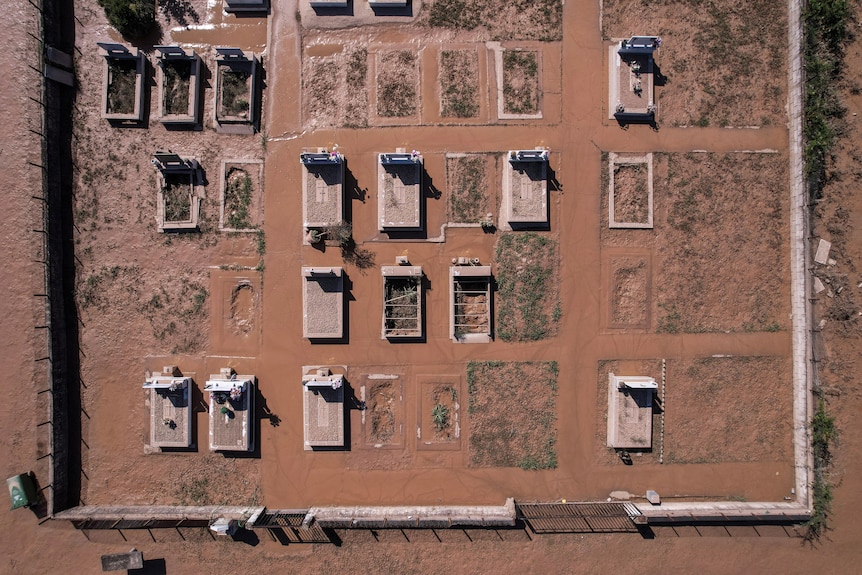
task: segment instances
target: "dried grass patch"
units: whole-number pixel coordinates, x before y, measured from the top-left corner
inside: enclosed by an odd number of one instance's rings
[[[502,341],[535,341],[556,335],[561,312],[559,297],[559,256],[557,240],[532,232],[508,232],[500,235],[496,248],[498,302],[496,314],[496,333]]]
[[[552,469],[557,467],[556,444],[556,401],[558,368],[556,362],[474,362],[467,365],[469,429],[469,464],[478,467],[520,467],[524,469]]]
[[[506,50],[503,53],[503,112],[509,114],[536,114],[539,110],[540,86],[538,71],[538,51]]]
[[[490,211],[490,203],[488,195],[488,188],[487,159],[485,155],[479,154],[471,154],[459,157],[449,157],[446,161],[446,167],[448,198],[448,218],[449,222],[468,223],[476,223],[483,219]]]
[[[377,88],[377,114],[382,117],[406,117],[413,116],[417,113],[418,99],[417,87],[419,78],[418,71],[418,61],[415,52],[404,50],[381,53],[378,59],[376,84]]]
[[[665,406],[665,458],[667,463],[696,463],[793,461],[791,430],[792,391],[788,383],[790,379],[790,359],[785,357],[725,357],[668,361]]]
[[[474,50],[443,50],[440,56],[439,78],[441,95],[441,116],[446,117],[468,118],[477,117],[479,112],[479,88],[478,84],[479,74],[478,53]]]
[[[330,56],[304,58],[302,69],[302,91],[304,116],[312,125],[320,127],[344,127],[359,128],[366,127],[368,122],[367,49],[363,47],[345,46],[341,52]]]

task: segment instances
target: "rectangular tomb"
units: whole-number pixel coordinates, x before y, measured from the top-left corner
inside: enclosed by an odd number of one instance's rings
[[[423,274],[421,266],[398,266],[382,266],[383,284],[383,315],[382,338],[391,340],[423,338],[423,312],[423,289],[422,280]]]
[[[146,378],[143,388],[149,391],[150,418],[150,446],[160,448],[188,448],[192,446],[192,431],[193,411],[191,407],[191,395],[193,382],[191,377],[175,376],[173,369],[165,369],[166,373]]]
[[[422,214],[423,210],[422,191],[423,158],[417,151],[410,153],[379,153],[378,172],[379,177],[378,200],[378,231],[419,230],[423,229]]]
[[[143,88],[146,71],[144,54],[136,48],[130,49],[120,44],[108,43],[98,43],[100,55],[104,57],[104,67],[101,117],[113,122],[128,122],[135,123],[142,122],[144,118],[144,93]]]
[[[194,231],[198,229],[201,203],[202,198],[198,192],[198,174],[200,167],[196,159],[190,158],[183,158],[171,152],[157,152],[151,161],[157,170],[158,193],[156,218],[159,232],[174,231]]]
[[[492,340],[491,321],[491,267],[474,265],[455,265],[449,267],[450,307],[450,339],[458,343],[486,343]]]
[[[543,149],[534,150],[513,150],[508,152],[508,160],[504,166],[503,187],[503,221],[508,223],[511,228],[536,227],[547,227],[549,223],[547,175],[549,152]]]
[[[236,375],[231,368],[223,368],[220,373],[211,375],[204,388],[209,394],[209,433],[210,451],[254,451],[254,383],[256,379],[254,375]]]
[[[303,225],[307,230],[314,229],[320,230],[329,226],[336,225],[344,219],[343,183],[344,179],[344,157],[339,153],[334,151],[330,152],[322,149],[315,153],[300,153],[300,161],[303,166]]]
[[[609,372],[608,382],[607,446],[620,449],[650,449],[652,445],[653,397],[658,385],[653,378],[645,376],[619,376]]]
[[[267,12],[269,9],[269,0],[225,0],[224,11],[230,13],[241,13],[245,14]]]
[[[331,449],[345,447],[344,418],[344,374],[333,374],[329,368],[303,366],[302,384],[303,388],[303,411],[304,449],[327,448]]]
[[[257,124],[259,61],[254,52],[245,52],[237,48],[218,47],[216,61],[215,119],[217,127],[225,132],[252,133]]]
[[[654,119],[657,110],[654,98],[654,52],[661,44],[661,39],[653,36],[635,36],[629,39],[616,42],[609,47],[609,118],[621,121]]]
[[[609,228],[651,229],[653,225],[653,157],[651,153],[634,155],[630,154],[621,154],[610,152],[609,157]]]
[[[341,339],[344,335],[343,308],[344,310],[343,277],[342,268],[338,267],[302,267],[303,287],[303,337],[313,340],[318,339]]]
[[[158,72],[159,114],[162,123],[168,125],[194,125],[199,122],[200,98],[201,57],[192,49],[183,49],[178,46],[155,46],[158,53],[157,68]]]

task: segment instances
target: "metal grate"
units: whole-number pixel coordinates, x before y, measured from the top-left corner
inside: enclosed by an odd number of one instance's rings
[[[595,533],[618,532],[638,532],[634,519],[642,514],[633,504],[622,502],[614,503],[540,503],[528,504],[516,503],[518,518],[526,522],[535,533]]]
[[[305,511],[273,511],[263,513],[255,523],[253,527],[257,528],[282,527],[300,527],[306,515]]]

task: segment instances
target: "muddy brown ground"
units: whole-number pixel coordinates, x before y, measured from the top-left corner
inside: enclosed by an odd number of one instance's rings
[[[515,139],[544,144],[582,161],[580,169],[552,161],[561,182],[571,182],[553,202],[552,213],[577,248],[563,260],[563,334],[587,333],[578,343],[560,338],[522,352],[510,345],[454,346],[447,341],[443,318],[428,321],[437,336],[426,347],[440,362],[413,370],[428,373],[442,364],[463,365],[469,358],[558,357],[562,376],[557,401],[567,412],[559,418],[560,468],[552,473],[482,470],[481,475],[467,476],[457,456],[436,454],[405,470],[341,471],[352,453],[302,454],[300,425],[298,357],[326,360],[335,351],[276,337],[272,326],[289,326],[290,340],[299,340],[298,313],[299,263],[338,261],[338,253],[297,252],[301,224],[296,202],[274,191],[265,222],[285,222],[286,232],[268,237],[264,302],[285,302],[260,320],[267,326],[261,346],[270,365],[254,366],[271,409],[282,417],[281,426],[262,429],[262,489],[255,494],[256,460],[221,460],[208,455],[145,457],[140,453],[146,430],[140,382],[145,365],[140,349],[166,355],[178,341],[158,342],[149,321],[116,305],[128,284],[117,284],[106,313],[82,312],[84,346],[91,363],[83,375],[101,383],[85,395],[90,421],[84,435],[93,452],[84,462],[90,478],[85,502],[113,501],[119,493],[131,504],[180,498],[173,488],[198,472],[220,474],[231,480],[215,486],[208,497],[266,501],[285,506],[324,502],[438,501],[500,503],[505,494],[544,499],[605,497],[609,489],[641,490],[661,484],[663,493],[679,493],[695,481],[710,495],[732,493],[732,478],[744,476],[749,498],[781,497],[793,483],[790,464],[687,464],[683,467],[597,465],[594,456],[597,360],[604,357],[702,357],[715,352],[787,356],[790,345],[785,333],[640,336],[636,334],[599,334],[601,281],[583,269],[600,267],[599,197],[600,177],[600,149],[683,152],[706,147],[718,151],[771,147],[786,151],[786,130],[775,128],[747,131],[661,129],[659,133],[599,127],[604,85],[603,51],[597,34],[598,6],[591,2],[567,2],[564,45],[575,46],[583,74],[566,76],[565,90],[573,95],[563,117],[592,131],[591,140],[543,125],[517,127]],[[862,502],[859,395],[852,383],[859,342],[832,325],[823,330],[829,355],[826,382],[842,436],[836,452],[833,528],[817,548],[806,547],[782,529],[657,529],[655,541],[627,535],[529,537],[524,531],[338,532],[343,546],[283,546],[263,536],[256,547],[178,532],[92,532],[89,540],[66,524],[42,524],[27,510],[0,511],[0,560],[8,573],[46,573],[71,564],[82,572],[98,572],[98,556],[138,547],[150,559],[163,558],[167,573],[199,573],[217,563],[229,571],[260,569],[316,569],[320,571],[424,572],[435,569],[452,572],[513,571],[535,572],[624,571],[637,564],[684,572],[856,571],[860,557],[856,504]],[[40,259],[39,202],[23,191],[38,190],[38,150],[39,106],[27,97],[34,85],[27,64],[39,45],[25,33],[37,29],[36,12],[27,4],[4,11],[9,46],[19,57],[0,60],[3,77],[22,79],[0,91],[0,108],[23,119],[2,124],[4,205],[2,234],[9,269],[15,269],[16,282],[2,302],[5,332],[0,351],[5,373],[16,375],[15,399],[0,406],[2,468],[8,476],[29,469],[47,478],[45,401],[45,344],[43,332],[34,328],[44,321]],[[170,139],[152,127],[136,152],[95,121],[80,132],[95,131],[95,151],[118,146],[123,170],[101,165],[92,178],[117,189],[116,197],[86,196],[79,210],[98,210],[83,229],[117,234],[104,243],[81,244],[95,255],[82,263],[83,279],[118,264],[117,246],[132,246],[141,267],[152,271],[168,256],[193,269],[190,282],[204,277],[195,261],[257,264],[254,246],[232,239],[173,242],[155,253],[151,239],[155,191],[147,163],[150,150],[162,145],[193,148],[209,166],[237,141],[212,142],[200,134],[172,133]],[[858,234],[862,204],[857,187],[837,182],[819,212],[833,237],[841,235],[836,264],[855,284],[862,255]],[[298,100],[288,94],[268,126],[268,181],[282,180],[297,189],[299,143],[285,138],[301,131]],[[377,361],[368,353],[402,366],[415,365],[414,348],[382,344],[379,339],[379,309],[361,310],[354,304],[349,309],[361,319],[352,323],[351,348],[338,348],[338,362]],[[411,132],[394,130],[388,134],[320,131],[306,142],[326,145],[337,139],[356,159],[358,181],[373,182],[374,149],[411,139]],[[284,58],[284,80],[275,79],[268,89],[294,95],[299,70],[293,4],[273,11],[273,57]],[[444,151],[452,147],[450,133],[430,127],[422,135],[423,151],[435,181],[444,181]],[[454,253],[489,258],[494,239],[449,229],[444,260]],[[78,72],[82,87],[78,108],[96,111],[100,70],[94,57]],[[505,132],[498,126],[460,132],[459,151],[487,151]],[[260,49],[266,24],[233,20],[234,41],[243,47]],[[353,291],[357,301],[377,301],[381,286],[379,275],[349,267],[348,273],[365,282]],[[110,36],[96,5],[86,4],[76,11],[83,25],[100,31],[83,43]],[[354,205],[359,238],[372,237],[374,201]],[[429,305],[445,309],[444,265],[428,266],[438,287],[430,292]],[[221,43],[218,29],[176,32],[174,41]],[[401,247],[383,243],[371,246],[380,262],[394,260]],[[856,141],[841,150],[842,168],[849,173]],[[218,368],[195,355],[192,368],[201,375]],[[853,69],[862,69],[859,44],[849,49]],[[118,323],[136,338],[119,341],[112,329]],[[857,94],[847,100],[851,112],[862,110],[862,99]],[[160,283],[145,278],[144,302]],[[444,220],[444,201],[430,217]],[[414,250],[435,253],[440,247],[421,245]],[[124,171],[142,176],[122,184]],[[122,196],[124,186],[133,187],[137,195]],[[198,495],[200,486],[189,485],[189,497]],[[465,482],[442,488],[456,476]],[[284,385],[295,372],[295,386]]]

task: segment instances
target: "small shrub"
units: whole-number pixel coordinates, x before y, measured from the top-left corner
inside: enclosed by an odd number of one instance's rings
[[[98,0],[104,11],[109,22],[124,38],[132,40],[141,38],[152,32],[155,27],[155,3],[147,0]]]
[[[449,425],[449,418],[450,420],[449,409],[445,405],[438,403],[432,408],[432,420],[438,432],[441,431]]]
[[[348,246],[352,240],[352,227],[350,223],[342,220],[341,222],[331,225],[326,228],[326,233],[329,238],[337,242],[339,246],[344,247]]]

